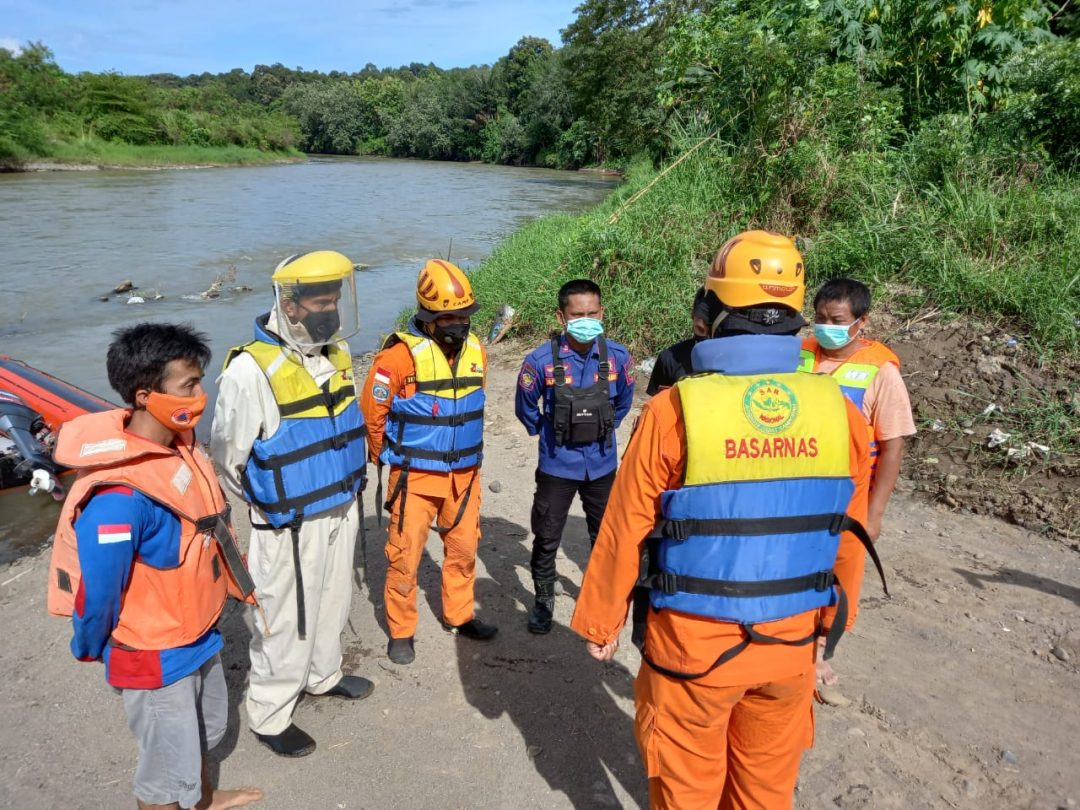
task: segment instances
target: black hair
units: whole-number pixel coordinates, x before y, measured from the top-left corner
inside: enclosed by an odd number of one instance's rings
[[[708,306],[706,302],[706,290],[703,285],[696,290],[693,301],[692,310],[692,316],[706,321],[708,317]]]
[[[570,296],[582,294],[592,294],[602,301],[602,296],[600,287],[594,282],[588,279],[574,279],[563,284],[560,288],[558,294],[559,310],[565,310]]]
[[[158,323],[141,323],[115,331],[107,353],[106,366],[110,386],[130,405],[134,405],[136,391],[141,389],[160,390],[168,363],[174,360],[187,360],[204,369],[212,358],[206,335],[186,325]]]
[[[869,312],[871,304],[871,296],[869,288],[861,282],[850,278],[836,278],[828,281],[819,289],[815,296],[813,304],[815,309],[822,303],[846,301],[849,305],[853,316],[857,319],[863,317]]]

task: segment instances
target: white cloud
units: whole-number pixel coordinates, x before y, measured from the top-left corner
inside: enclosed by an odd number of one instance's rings
[[[21,43],[13,37],[0,37],[0,49],[7,50],[17,57],[22,51]]]

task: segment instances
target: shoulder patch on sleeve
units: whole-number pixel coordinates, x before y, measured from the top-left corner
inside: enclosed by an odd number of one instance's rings
[[[388,385],[378,382],[376,382],[372,387],[372,396],[375,401],[380,402],[384,402],[389,399],[390,393]]]
[[[536,382],[536,377],[528,367],[523,367],[519,374],[518,381],[518,385],[522,390],[531,391],[535,388]]]

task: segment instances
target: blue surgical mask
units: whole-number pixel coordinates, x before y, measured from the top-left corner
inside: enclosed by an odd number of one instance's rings
[[[822,324],[813,324],[814,336],[822,347],[828,349],[839,349],[849,344],[855,338],[848,333],[852,324],[844,325]]]
[[[580,343],[585,344],[590,343],[603,333],[604,330],[602,321],[594,318],[583,317],[571,320],[566,323],[566,331],[569,336]]]

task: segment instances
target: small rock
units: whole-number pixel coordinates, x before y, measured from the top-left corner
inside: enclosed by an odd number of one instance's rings
[[[1051,653],[1054,657],[1063,662],[1067,662],[1070,660],[1070,656],[1067,650],[1058,645],[1056,645],[1052,648]]]
[[[966,779],[963,782],[963,791],[966,797],[972,799],[976,798],[978,794],[978,787],[974,781]]]
[[[565,592],[561,581],[556,580],[554,584],[554,593],[557,595],[561,595]]]
[[[145,303],[145,299],[140,296],[133,295],[129,297],[126,303],[130,305],[133,304],[141,304]]]
[[[1001,755],[1002,762],[1013,765],[1018,765],[1020,761],[1019,755],[1009,750],[1004,750]]]
[[[99,297],[99,301],[104,302],[108,302],[111,298],[107,295],[106,295]]]
[[[496,493],[500,493],[502,490],[502,486],[500,481],[496,480],[490,483],[488,488],[491,492]]]
[[[573,683],[575,678],[571,675],[565,675],[563,679],[565,683]]]
[[[935,465],[939,464],[939,459],[935,457],[928,457],[924,459],[924,463],[931,465]]]
[[[934,601],[939,604],[945,605],[949,602],[948,598],[944,596],[939,596],[934,598]]]
[[[542,746],[536,745],[529,745],[526,752],[529,759],[533,759],[540,754],[543,750]]]
[[[119,294],[121,293],[128,292],[134,289],[137,289],[131,280],[124,280],[113,289],[113,293]]]
[[[849,736],[865,737],[865,732],[861,729],[854,727],[849,728],[847,732]]]

